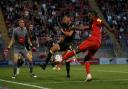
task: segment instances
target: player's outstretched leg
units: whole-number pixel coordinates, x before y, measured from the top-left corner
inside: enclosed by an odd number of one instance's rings
[[[81,52],[79,48],[78,49],[66,52],[63,56],[62,59],[65,60],[66,60],[71,57]]]
[[[74,50],[72,51],[70,51],[64,54],[63,56],[63,60],[66,60],[71,57],[75,55],[76,53],[76,51]]]

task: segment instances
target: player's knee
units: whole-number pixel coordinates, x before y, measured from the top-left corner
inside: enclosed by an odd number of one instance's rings
[[[31,55],[32,55],[32,51],[27,52]]]
[[[28,61],[31,62],[32,62],[32,55],[28,53],[27,56]]]
[[[13,63],[16,64],[17,64],[18,61],[19,60],[14,58]]]
[[[13,59],[14,64],[17,64],[18,58],[18,56],[14,56],[14,61]]]
[[[50,50],[53,52],[60,50],[60,49],[59,45],[54,45],[53,48],[52,46]]]

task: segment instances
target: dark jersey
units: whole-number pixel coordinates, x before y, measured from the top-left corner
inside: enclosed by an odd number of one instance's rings
[[[29,32],[30,40],[32,41],[36,41],[37,39],[36,35],[34,30],[30,31]]]
[[[37,40],[37,38],[34,30],[30,31],[29,32],[29,36],[32,43],[34,46],[33,41],[35,41]],[[26,42],[25,45],[28,51],[29,49],[30,51],[30,46],[26,38]]]
[[[67,36],[62,33],[62,34],[64,37],[64,42],[67,43],[72,43],[73,39],[75,35],[75,30],[71,36]],[[62,26],[64,31],[70,31],[75,29],[71,29],[73,26],[72,22],[70,25],[66,25],[66,24]]]

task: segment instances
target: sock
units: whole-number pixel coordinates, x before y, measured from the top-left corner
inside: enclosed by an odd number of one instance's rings
[[[70,62],[66,62],[66,68],[67,76],[70,76]]]
[[[46,66],[49,62],[51,58],[53,53],[52,52],[51,50],[50,50],[47,56],[47,58],[45,62],[45,64]]]
[[[16,75],[17,69],[17,64],[15,63],[13,67],[13,75]]]
[[[71,52],[67,52],[65,55],[64,53],[63,60],[69,59],[67,58],[71,57],[77,53],[74,51],[69,51]]]
[[[90,74],[90,63],[89,62],[85,62],[85,67],[87,75],[89,72]]]
[[[33,63],[31,62],[29,62],[29,69],[30,69],[29,71],[32,75],[33,71]]]

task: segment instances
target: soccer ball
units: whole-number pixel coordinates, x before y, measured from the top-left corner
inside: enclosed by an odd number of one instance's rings
[[[55,62],[60,63],[62,60],[62,55],[58,54],[56,54],[54,60],[55,58]]]

